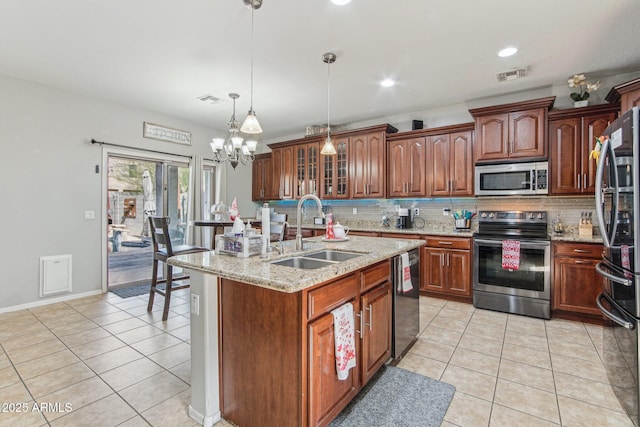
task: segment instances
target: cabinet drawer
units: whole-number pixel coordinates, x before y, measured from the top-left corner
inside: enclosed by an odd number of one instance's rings
[[[603,248],[601,244],[559,243],[555,243],[553,246],[553,252],[554,256],[566,256],[592,258],[600,258],[602,253]]]
[[[389,238],[406,239],[421,239],[421,236],[413,234],[398,233],[394,233],[382,232],[379,237]]]
[[[375,237],[379,237],[379,233],[378,232],[374,232],[364,231],[353,230],[348,233],[353,236],[362,236]]]
[[[361,290],[363,291],[370,288],[390,280],[390,261],[385,261],[375,265],[366,269],[361,272]]]
[[[465,249],[470,250],[471,246],[471,238],[460,238],[444,236],[429,236],[425,238],[426,242],[426,246],[431,247],[443,248],[456,249]]]
[[[308,293],[308,318],[311,319],[328,312],[347,302],[355,297],[357,289],[357,278],[355,274],[351,276],[337,281],[313,290]]]

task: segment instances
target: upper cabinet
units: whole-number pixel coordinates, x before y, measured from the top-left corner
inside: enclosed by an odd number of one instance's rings
[[[273,176],[273,168],[272,157],[270,153],[265,154],[259,154],[255,156],[255,159],[252,163],[252,199],[256,201],[265,200],[269,200],[272,192],[273,184],[272,178]]]
[[[349,138],[345,136],[337,138],[333,138],[333,142],[336,149],[336,155],[321,155],[321,175],[320,196],[323,199],[344,199],[349,198],[349,178],[348,174],[349,164]]]
[[[350,137],[350,174],[351,198],[385,198],[385,132],[379,131],[380,132],[364,133]]]
[[[467,196],[473,196],[473,130],[469,130],[431,136],[428,143],[428,163],[432,166],[427,170],[428,195],[432,197]]]
[[[623,83],[612,88],[604,99],[610,103],[616,103],[620,102],[620,112],[621,114],[636,106],[640,106],[640,78]]]
[[[546,133],[546,120],[547,112],[554,104],[555,96],[523,102],[479,108],[469,110],[475,120],[475,159],[477,163],[511,160],[538,160],[547,158]]]
[[[273,180],[276,186],[275,194],[277,199],[294,199],[294,146],[287,146],[280,148],[275,148],[272,150],[273,166]]]
[[[549,126],[549,139],[550,153],[549,157],[550,173],[550,194],[560,195],[577,194],[594,194],[595,188],[596,161],[589,159],[589,155],[595,144],[595,138],[602,135],[605,129],[617,116],[619,109],[619,104],[606,104],[580,108],[553,111],[548,114]]]
[[[318,141],[305,144],[296,145],[294,150],[295,162],[295,190],[294,194],[296,199],[308,194],[318,195],[319,172],[320,166],[320,143]]]
[[[388,141],[388,186],[387,193],[388,197],[426,197],[426,138],[424,137],[413,138]]]

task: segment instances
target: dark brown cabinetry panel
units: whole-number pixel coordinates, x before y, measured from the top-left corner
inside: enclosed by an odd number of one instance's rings
[[[388,142],[388,197],[426,197],[426,150],[425,137],[403,140],[396,140]]]
[[[421,275],[422,279],[421,290],[445,295],[470,298],[472,290],[471,257],[471,239],[432,236],[425,238],[427,245],[422,248],[422,256],[421,260],[422,268]]]

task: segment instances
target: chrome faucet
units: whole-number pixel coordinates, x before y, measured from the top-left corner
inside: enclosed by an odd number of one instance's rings
[[[302,206],[305,200],[312,199],[317,203],[319,216],[323,218],[326,217],[322,211],[322,203],[320,199],[316,196],[312,194],[308,194],[301,197],[298,203],[297,208],[297,214],[296,218],[297,222],[296,227],[297,227],[296,240],[296,250],[303,250],[303,244],[301,231],[302,217]]]

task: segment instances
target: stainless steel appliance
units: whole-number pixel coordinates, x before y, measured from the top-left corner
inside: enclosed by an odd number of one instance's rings
[[[548,162],[529,162],[525,163],[498,164],[490,165],[475,165],[475,196],[481,196],[510,195],[541,195],[548,194]]]
[[[405,354],[416,340],[419,332],[419,298],[420,276],[420,260],[419,249],[415,249],[408,252],[412,289],[404,293],[402,287],[402,265],[400,256],[393,258],[393,286],[394,290],[393,305],[393,316],[392,357],[396,364]]]
[[[410,214],[410,210],[407,208],[398,208],[396,228],[401,229],[405,229],[410,228],[412,227],[412,223]]]
[[[640,239],[637,215],[640,210],[640,190],[638,186],[640,170],[640,121],[638,107],[634,107],[611,124],[604,132],[608,139],[603,143],[596,173],[596,218],[604,246],[602,261],[596,265],[596,271],[603,276],[603,290],[595,302],[608,320],[604,328],[603,361],[615,393],[636,426],[640,424],[638,413],[640,391],[638,379],[640,369],[638,363],[638,330],[640,326],[640,301],[637,284],[640,273],[640,256],[636,248]]]
[[[550,241],[547,229],[547,213],[543,211],[528,212],[520,211],[480,211],[478,218],[478,232],[474,234],[473,303],[475,307],[548,319],[550,318]],[[503,243],[507,240],[516,240],[519,244],[519,265],[517,269],[503,267]]]

